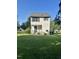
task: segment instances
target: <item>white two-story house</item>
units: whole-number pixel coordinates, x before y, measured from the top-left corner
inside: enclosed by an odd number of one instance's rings
[[[46,13],[33,13],[30,17],[31,30],[31,34],[40,34],[45,35],[50,34],[50,16]]]

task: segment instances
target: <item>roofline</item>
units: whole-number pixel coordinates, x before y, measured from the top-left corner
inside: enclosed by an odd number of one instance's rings
[[[46,18],[51,18],[51,16],[29,16],[32,17],[36,17],[43,18],[48,17]]]

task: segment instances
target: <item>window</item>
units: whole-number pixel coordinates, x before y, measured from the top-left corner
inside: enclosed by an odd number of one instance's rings
[[[39,22],[40,20],[41,19],[37,17],[33,17],[32,20],[32,22]]]
[[[48,18],[44,18],[44,21],[48,21]]]
[[[48,30],[45,31],[48,32]]]
[[[42,25],[38,25],[38,29],[42,30],[40,29],[42,29]]]

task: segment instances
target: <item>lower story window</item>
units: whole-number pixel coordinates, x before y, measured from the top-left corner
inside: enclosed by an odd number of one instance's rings
[[[42,29],[42,25],[38,25],[38,29]]]

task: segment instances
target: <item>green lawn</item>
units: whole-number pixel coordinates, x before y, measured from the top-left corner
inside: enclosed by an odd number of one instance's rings
[[[18,36],[17,39],[17,55],[18,59],[61,59],[61,45],[60,42],[61,44],[61,39],[60,35],[56,35],[46,36],[48,35],[44,36],[40,36],[30,35],[24,35],[22,36]]]

